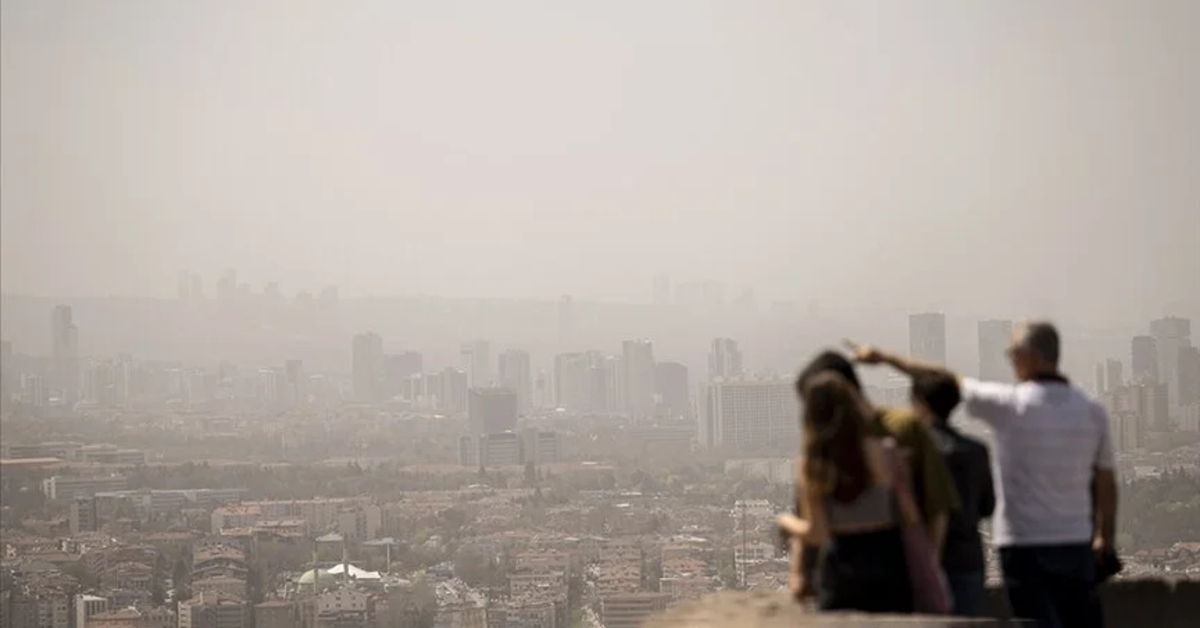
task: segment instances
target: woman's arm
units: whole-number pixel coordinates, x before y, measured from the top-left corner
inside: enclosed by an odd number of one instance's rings
[[[781,516],[781,527],[790,533],[791,573],[789,587],[794,595],[800,598],[811,596],[814,592],[812,585],[815,579],[816,559],[816,548],[827,540],[828,534],[827,518],[821,501],[804,476],[804,461],[802,457],[796,459],[795,477],[796,511],[795,516]]]

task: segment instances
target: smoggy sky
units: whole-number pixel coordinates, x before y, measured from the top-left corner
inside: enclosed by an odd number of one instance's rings
[[[678,280],[709,278],[754,287],[761,298],[985,312],[1031,306],[1136,318],[1200,300],[1200,4],[1187,0],[829,1],[555,0],[368,2],[213,0],[203,2],[4,0],[1,45],[3,291],[52,295],[173,294],[177,269],[200,271],[210,283],[227,266],[256,288],[276,279],[287,293],[336,283],[344,294],[414,294],[649,299],[651,276],[662,270]]]

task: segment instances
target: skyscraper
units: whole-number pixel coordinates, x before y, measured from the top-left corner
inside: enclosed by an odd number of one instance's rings
[[[518,414],[526,414],[531,408],[532,377],[529,352],[516,349],[508,349],[499,356],[498,363],[498,374],[499,386],[512,391],[516,394]]]
[[[481,388],[493,386],[495,382],[492,376],[489,342],[483,340],[476,340],[462,344],[460,355],[461,359],[461,367],[468,375],[468,387],[473,388]]]
[[[1179,403],[1181,407],[1200,405],[1200,348],[1193,346],[1183,348],[1180,352],[1178,368],[1179,392]]]
[[[73,314],[71,306],[59,305],[54,308],[52,315],[52,356],[55,375],[55,387],[61,391],[63,401],[71,406],[78,400],[79,386],[79,365],[77,328],[73,321]]]
[[[1105,384],[1107,389],[1121,387],[1125,385],[1122,363],[1118,360],[1108,358],[1105,362]]]
[[[1159,368],[1157,344],[1153,336],[1134,336],[1131,341],[1131,382],[1136,384],[1147,383],[1159,383]]]
[[[1180,353],[1185,349],[1191,347],[1191,320],[1177,317],[1167,317],[1150,322],[1150,331],[1156,342],[1158,351],[1159,376],[1161,382],[1167,384],[1169,411],[1174,417],[1181,406],[1180,401],[1181,382],[1179,376]]]
[[[742,355],[735,340],[724,338],[717,338],[712,341],[711,348],[708,358],[709,368],[708,376],[710,381],[720,378],[730,379],[741,376],[743,371]]]
[[[554,406],[566,409],[571,412],[585,412],[590,411],[590,386],[587,381],[590,370],[590,361],[587,354],[581,353],[561,353],[554,356]]]
[[[621,388],[624,393],[625,410],[633,416],[650,416],[654,407],[655,383],[655,363],[651,341],[646,339],[628,340],[623,343],[621,371]]]
[[[656,366],[656,389],[662,405],[671,417],[686,417],[691,415],[690,399],[688,381],[688,368],[682,364],[673,362],[658,362]]]
[[[516,430],[517,408],[517,397],[512,391],[501,388],[472,388],[469,392],[468,411],[469,429],[473,435],[482,435],[495,434]]]
[[[553,380],[555,405],[574,413],[595,413],[602,414],[623,410],[625,403],[620,382],[623,375],[623,360],[595,351],[561,354],[555,357]]]
[[[403,396],[405,386],[412,376],[422,373],[423,369],[423,355],[413,351],[406,351],[396,354],[386,354],[383,359],[383,386],[388,396]]]
[[[979,378],[984,381],[1011,382],[1013,378],[1012,370],[1006,358],[1006,351],[1012,339],[1013,325],[1012,321],[1006,320],[985,320],[978,323],[979,373]]]
[[[441,375],[440,409],[449,414],[460,415],[467,411],[468,401],[468,375],[463,369],[446,368]]]
[[[940,365],[946,363],[946,336],[944,315],[940,313],[922,313],[909,315],[910,355],[920,360]]]
[[[383,392],[381,385],[383,370],[383,342],[381,336],[373,332],[367,332],[354,336],[352,344],[352,381],[354,396],[357,401],[367,403],[373,403],[380,400]]]

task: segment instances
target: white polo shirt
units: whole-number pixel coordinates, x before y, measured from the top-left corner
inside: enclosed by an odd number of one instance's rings
[[[1114,463],[1107,413],[1100,404],[1072,385],[1059,382],[987,383],[964,377],[962,384],[963,405],[969,414],[988,423],[994,432],[993,471],[996,483],[997,506],[993,518],[992,541],[998,547],[1090,543],[1094,529],[1091,486],[1095,469],[1113,469]]]

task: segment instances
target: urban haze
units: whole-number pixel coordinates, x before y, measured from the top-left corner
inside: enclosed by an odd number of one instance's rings
[[[0,625],[34,628],[476,628],[625,628],[681,602],[724,590],[786,591],[790,562],[777,541],[776,514],[791,509],[800,428],[794,376],[815,353],[850,338],[913,354],[976,378],[1012,380],[1004,353],[1023,320],[1052,319],[1063,333],[1063,372],[1109,411],[1121,480],[1120,546],[1128,577],[1200,576],[1200,116],[1200,3],[1181,0],[866,1],[267,1],[165,3],[152,0],[6,0],[0,10],[0,303],[4,558]],[[876,404],[908,405],[909,381],[887,370],[862,369],[866,395]],[[963,412],[954,421],[986,441],[991,435]]]

